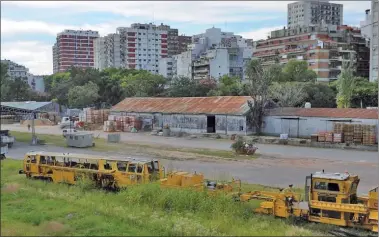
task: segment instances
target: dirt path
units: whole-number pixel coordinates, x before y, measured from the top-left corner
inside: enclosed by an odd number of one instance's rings
[[[364,163],[378,163],[378,153],[376,152],[350,150],[328,149],[318,148],[300,147],[265,144],[258,144],[259,149],[257,153],[267,156],[286,159],[291,159],[295,158],[302,159],[321,159],[335,161],[355,162]],[[124,142],[138,144],[156,145],[168,147],[185,148],[192,148],[224,150],[230,150],[231,141],[222,139],[214,139],[198,138],[192,139],[185,137],[184,138],[168,137],[152,136],[146,133],[121,133],[121,140]],[[61,135],[62,133],[58,126],[50,127],[52,126],[40,126],[36,128],[36,133]],[[16,124],[12,125],[2,125],[2,129],[7,129],[15,131],[26,132],[28,131],[26,127]],[[107,138],[107,133],[100,131],[95,131],[94,133],[102,138]]]

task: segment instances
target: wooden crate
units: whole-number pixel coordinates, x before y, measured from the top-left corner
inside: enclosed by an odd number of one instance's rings
[[[333,142],[333,133],[331,132],[329,132],[325,134],[325,142]]]
[[[333,136],[333,142],[336,143],[342,143],[343,141],[343,134],[341,133],[334,133]]]
[[[333,133],[335,133],[339,134],[343,133],[344,129],[344,125],[346,124],[343,123],[333,123]]]

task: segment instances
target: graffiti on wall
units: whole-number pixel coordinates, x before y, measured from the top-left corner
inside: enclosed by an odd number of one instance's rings
[[[223,131],[226,130],[226,125],[227,127],[227,131],[246,131],[246,126],[245,117],[241,116],[223,116],[219,115],[221,116],[216,116],[216,131],[219,130]]]
[[[206,127],[206,117],[204,116],[199,116],[193,115],[195,116],[185,115],[166,115],[168,116],[164,116],[163,121],[164,124],[168,124],[171,128],[194,129],[205,129]]]

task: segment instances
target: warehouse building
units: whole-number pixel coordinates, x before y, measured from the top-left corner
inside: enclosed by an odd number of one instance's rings
[[[136,116],[143,118],[143,127],[146,127],[147,123],[151,123],[151,129],[161,128],[168,125],[173,132],[200,133],[235,134],[246,135],[253,132],[247,126],[246,114],[249,110],[248,101],[252,98],[248,96],[220,96],[216,97],[190,97],[168,98],[126,98],[111,109],[111,115]]]
[[[378,109],[376,108],[371,109],[351,108],[342,109],[332,108],[280,108],[271,110],[264,119],[262,131],[265,135],[279,136],[281,134],[288,134],[289,137],[299,137],[308,138],[313,134],[317,134],[318,132],[331,131],[334,123],[362,124],[363,125],[376,125],[376,130],[378,123]]]

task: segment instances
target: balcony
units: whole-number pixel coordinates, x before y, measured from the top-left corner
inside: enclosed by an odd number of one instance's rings
[[[209,72],[208,68],[204,68],[206,69],[194,69],[194,73],[203,74],[203,73],[207,74]]]

